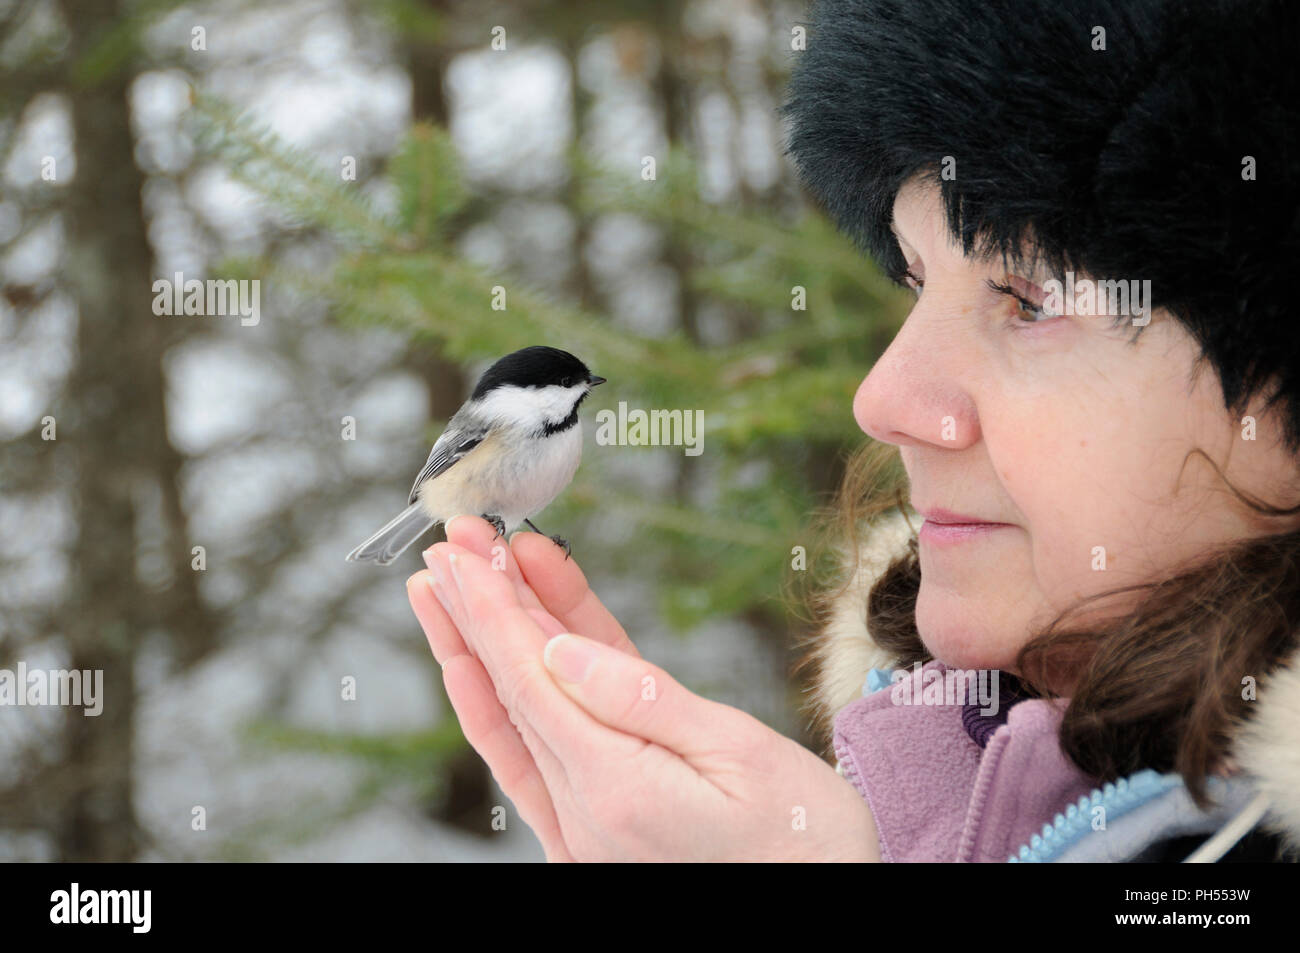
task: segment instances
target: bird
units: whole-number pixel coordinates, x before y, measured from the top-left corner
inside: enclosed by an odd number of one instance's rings
[[[413,484],[406,508],[347,555],[347,561],[388,565],[433,526],[461,514],[478,514],[494,526],[497,538],[521,523],[540,533],[529,518],[544,509],[571,482],[580,462],[583,440],[578,408],[594,387],[606,382],[573,354],[548,346],[529,346],[500,358],[483,373],[469,398],[451,418]],[[550,537],[570,557],[572,547],[560,536]]]

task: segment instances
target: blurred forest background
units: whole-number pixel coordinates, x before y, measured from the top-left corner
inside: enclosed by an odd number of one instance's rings
[[[562,3],[431,0],[212,0],[0,0],[0,667],[103,669],[104,713],[86,718],[78,709],[0,707],[0,858],[8,860],[537,860],[542,852],[462,737],[403,589],[405,577],[423,566],[416,548],[388,571],[344,563],[344,554],[399,509],[432,441],[490,359],[539,342],[572,350],[609,381],[584,408],[586,450],[578,478],[538,523],[573,540],[575,557],[644,653],[703,695],[740,707],[807,744],[790,649],[800,624],[781,597],[813,513],[838,483],[844,453],[862,441],[851,414],[852,393],[897,326],[905,299],[802,198],[784,154],[779,102],[802,37],[803,3],[764,0],[568,0]],[[703,410],[704,448],[596,446],[594,412],[622,401],[633,407]],[[261,319],[153,314],[153,280],[175,275],[259,280]],[[491,808],[509,808],[507,831],[491,831]],[[493,310],[493,288],[505,289],[507,309]]]

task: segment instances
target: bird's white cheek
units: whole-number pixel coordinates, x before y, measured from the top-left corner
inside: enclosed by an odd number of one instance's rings
[[[507,422],[511,425],[522,430],[537,430],[548,424],[555,424],[568,418],[581,395],[585,392],[585,385],[565,388],[554,385],[538,388],[522,388],[507,384],[498,388],[484,398],[481,413],[485,418]]]

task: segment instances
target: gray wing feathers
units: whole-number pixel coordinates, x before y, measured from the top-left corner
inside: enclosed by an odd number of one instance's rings
[[[468,429],[454,425],[454,420],[439,438],[435,444],[426,463],[415,480],[408,501],[413,504],[417,499],[419,487],[426,481],[444,472],[454,463],[480,443],[486,434],[487,428]]]
[[[350,553],[346,560],[356,562],[373,562],[379,565],[388,565],[438,521],[429,516],[417,499],[420,485],[444,472],[482,441],[487,433],[487,427],[466,427],[454,417],[432,449],[427,461],[414,482],[406,509]]]
[[[349,562],[373,562],[379,565],[388,565],[430,528],[436,522],[426,514],[419,503],[414,503],[361,544],[346,557]]]

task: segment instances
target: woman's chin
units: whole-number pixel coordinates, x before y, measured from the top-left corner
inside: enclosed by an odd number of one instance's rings
[[[967,600],[952,599],[947,593],[936,598],[927,598],[924,585],[918,594],[916,614],[917,629],[922,641],[931,654],[949,668],[984,670],[1014,671],[1016,657],[1024,641],[1020,625],[990,625],[990,613],[975,611]]]

